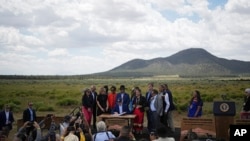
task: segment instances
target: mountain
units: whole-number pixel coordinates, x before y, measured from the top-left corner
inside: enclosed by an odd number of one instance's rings
[[[200,48],[191,48],[189,49],[183,50],[179,52],[168,57],[162,58],[155,58],[150,60],[136,59],[127,62],[117,67],[116,67],[109,71],[95,74],[101,76],[106,76],[135,77],[165,75],[193,76],[216,76],[249,75],[250,73],[250,62],[235,60],[230,60],[222,58],[219,58],[211,54],[205,50]]]

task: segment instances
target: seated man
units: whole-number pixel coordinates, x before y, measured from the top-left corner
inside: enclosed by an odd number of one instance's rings
[[[118,98],[117,103],[111,113],[114,114],[129,114],[130,112],[129,108],[128,107],[128,106],[122,104],[122,100],[120,98],[119,100]]]

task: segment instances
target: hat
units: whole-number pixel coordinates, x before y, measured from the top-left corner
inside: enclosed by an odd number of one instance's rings
[[[125,90],[126,89],[124,85],[121,85],[120,88],[120,90]]]
[[[250,94],[250,88],[246,88],[245,91],[246,93]]]
[[[116,90],[116,87],[112,85],[110,88],[110,90]]]

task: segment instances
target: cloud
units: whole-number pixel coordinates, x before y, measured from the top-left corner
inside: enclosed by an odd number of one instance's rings
[[[243,0],[239,1],[233,0],[226,1],[200,0],[190,0],[186,1],[180,0],[129,0],[125,1],[121,0],[88,0],[84,1],[76,0],[49,0],[45,1],[37,0],[23,1],[9,0],[0,2],[0,46],[1,51],[0,54],[0,74],[53,74],[87,74],[109,70],[128,61],[136,58],[145,59],[150,59],[158,57],[166,57],[184,49],[195,47],[203,48],[215,55],[222,58],[231,59],[235,59],[249,61],[250,29],[250,5],[248,0]]]

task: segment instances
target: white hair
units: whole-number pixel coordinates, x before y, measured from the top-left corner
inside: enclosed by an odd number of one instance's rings
[[[250,88],[246,88],[245,91],[246,93],[250,94]]]
[[[97,132],[106,131],[106,125],[104,121],[99,121],[97,124]]]

